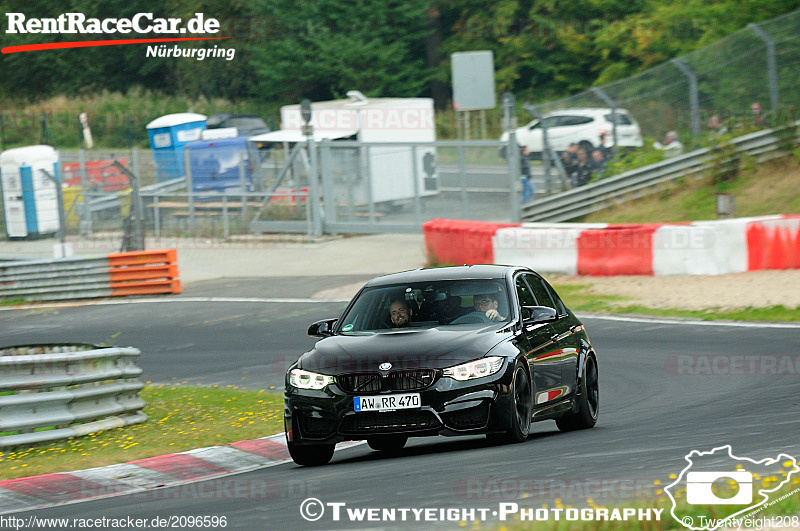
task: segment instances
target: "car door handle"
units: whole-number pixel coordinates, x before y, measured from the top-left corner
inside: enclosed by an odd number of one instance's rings
[[[555,341],[559,338],[559,334],[555,334],[550,337],[550,341],[556,342]]]

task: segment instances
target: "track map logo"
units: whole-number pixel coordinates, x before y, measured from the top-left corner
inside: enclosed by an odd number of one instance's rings
[[[783,520],[783,517],[772,518],[757,514],[767,506],[777,502],[787,485],[792,485],[795,479],[800,477],[800,468],[796,459],[785,454],[780,454],[774,458],[765,458],[758,461],[745,457],[734,456],[730,444],[705,452],[694,450],[684,457],[688,464],[681,472],[675,481],[664,489],[672,502],[671,516],[688,529],[699,531],[711,531],[720,527],[763,528],[764,521]],[[685,499],[686,504],[677,504],[677,499]]]

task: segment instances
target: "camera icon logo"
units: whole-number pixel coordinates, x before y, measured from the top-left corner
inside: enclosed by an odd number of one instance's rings
[[[686,487],[687,503],[694,505],[744,505],[751,504],[753,500],[753,477],[752,473],[744,471],[727,472],[687,472]],[[724,482],[729,483],[733,488],[734,494],[729,497],[723,497],[715,494],[713,487],[715,483],[719,485]]]

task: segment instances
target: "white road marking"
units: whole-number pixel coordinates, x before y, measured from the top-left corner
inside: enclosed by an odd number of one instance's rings
[[[172,298],[148,298],[70,302],[46,302],[0,307],[0,311],[27,310],[47,308],[61,308],[91,306],[104,306],[136,304],[195,303],[282,303],[303,304],[326,303],[348,303],[350,299],[279,298],[216,297],[176,297]],[[593,319],[629,323],[724,327],[790,329],[800,329],[800,323],[790,323],[726,321],[708,321],[696,319],[679,318],[618,316],[603,314],[581,313],[575,314],[582,319]]]
[[[582,319],[591,319],[624,322],[652,324],[682,325],[693,326],[737,327],[742,328],[766,328],[789,329],[800,329],[800,323],[749,322],[733,321],[709,321],[693,319],[671,318],[659,318],[615,316],[586,313],[578,313],[577,316]]]
[[[92,306],[103,306],[137,304],[180,303],[216,302],[227,303],[329,303],[347,303],[351,299],[325,299],[303,298],[247,298],[225,297],[177,297],[175,298],[149,298],[114,300],[49,302],[35,303],[0,307],[0,311],[25,310],[48,308],[62,308]]]

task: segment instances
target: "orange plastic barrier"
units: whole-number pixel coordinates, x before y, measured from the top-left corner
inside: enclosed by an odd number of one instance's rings
[[[115,253],[107,255],[109,268],[112,296],[146,295],[168,293],[178,294],[182,291],[178,273],[177,256],[177,249],[168,249]]]

